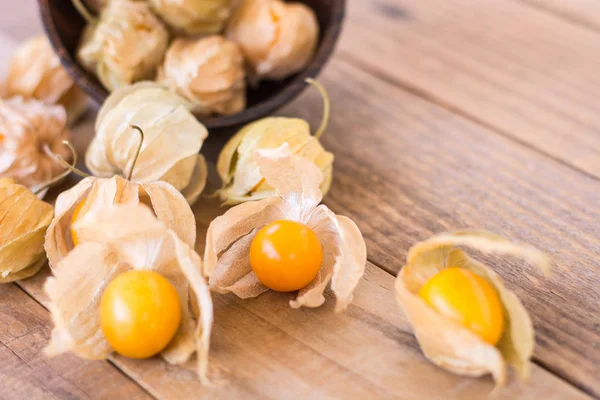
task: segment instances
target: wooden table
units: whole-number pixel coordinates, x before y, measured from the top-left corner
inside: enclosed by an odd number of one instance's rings
[[[369,251],[367,272],[358,288],[354,304],[343,314],[333,314],[331,301],[317,310],[290,310],[287,296],[271,293],[246,301],[215,294],[215,323],[211,353],[211,374],[216,382],[213,387],[202,387],[191,371],[156,360],[134,361],[116,356],[107,361],[85,362],[69,354],[49,360],[41,354],[52,325],[41,288],[48,270],[25,282],[0,286],[0,399],[77,398],[233,398],[312,399],[337,398],[466,399],[485,398],[493,386],[490,378],[468,379],[449,374],[426,361],[393,297],[392,283],[411,245],[435,233],[465,227],[483,228],[534,244],[553,257],[556,273],[546,280],[535,270],[516,262],[497,263],[497,269],[531,312],[537,333],[532,379],[527,385],[514,381],[496,397],[504,399],[576,399],[600,396],[600,105],[600,0],[349,0],[348,16],[339,48],[321,78],[333,100],[333,117],[323,144],[336,155],[334,181],[325,203],[337,213],[353,217],[364,233]],[[0,0],[0,53],[4,61],[18,41],[41,31],[34,0]],[[318,94],[310,90],[279,113],[306,118],[315,126],[322,115]],[[200,239],[212,218],[223,212],[214,202],[202,201],[194,207]],[[76,129],[76,145],[83,150],[92,133],[92,116]],[[225,139],[223,134],[213,134],[202,151],[213,161]]]

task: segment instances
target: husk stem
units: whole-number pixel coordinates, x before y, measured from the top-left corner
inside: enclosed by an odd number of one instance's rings
[[[69,164],[70,168],[66,168],[64,172],[59,175],[43,185],[35,190],[33,194],[37,196],[40,193],[47,189],[48,189],[64,179],[72,172],[71,168],[74,168],[77,163],[78,159],[77,153],[70,143],[67,141],[62,141],[69,143],[68,146],[72,154],[73,159],[72,164]],[[46,144],[46,151],[51,152]],[[55,155],[57,157],[61,156]],[[64,159],[60,158],[64,161]]]
[[[98,19],[97,17],[92,14],[82,2],[82,0],[71,0],[73,5],[81,16],[83,17],[87,24],[93,24],[97,23]]]
[[[144,139],[144,135],[143,131],[140,127],[135,125],[131,125],[130,127],[135,130],[139,132],[140,136],[140,142],[135,154],[129,173],[126,179],[131,180],[132,175],[140,153],[142,148]]]
[[[320,93],[323,99],[323,114],[322,121],[318,129],[314,135],[317,139],[320,138],[325,131],[328,125],[330,114],[330,99],[324,86],[317,81],[311,78],[306,78],[305,82],[315,87]]]
[[[80,170],[75,167],[75,161],[72,165],[68,163],[59,155],[54,153],[50,150],[48,146],[45,146],[44,149],[46,153],[50,156],[56,161],[68,170],[64,173],[73,173],[83,178],[87,178],[91,176],[90,175]],[[76,161],[76,151],[71,143],[67,140],[63,140],[62,144],[66,145],[74,155]]]

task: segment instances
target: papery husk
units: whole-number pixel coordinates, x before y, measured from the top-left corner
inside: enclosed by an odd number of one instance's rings
[[[7,75],[0,89],[1,97],[6,98],[19,96],[36,99],[48,104],[60,104],[66,109],[69,125],[74,122],[87,110],[88,100],[84,93],[74,82],[68,73],[62,66],[60,60],[56,54],[45,36],[36,36],[21,44],[13,56],[10,62]]]
[[[168,45],[168,32],[161,22],[152,12],[147,2],[126,0],[111,0],[102,10],[98,21],[88,24],[84,32],[76,54],[78,60],[87,70],[96,75],[105,88],[111,91],[138,81],[154,78],[157,69],[162,61]]]
[[[46,259],[44,249],[44,236],[53,216],[53,210],[52,206],[40,200],[26,187],[15,183],[9,179],[0,179],[0,283],[6,283],[27,278],[36,274],[44,266]]]
[[[176,233],[183,242],[190,247],[194,248],[196,237],[196,228],[194,215],[184,197],[173,187],[169,184],[164,182],[154,182],[139,184],[127,180],[118,176],[111,178],[98,178],[92,177],[82,180],[76,186],[58,195],[55,206],[55,216],[50,225],[46,236],[45,247],[51,268],[56,271],[60,261],[66,257],[75,247],[72,239],[72,227],[76,231],[80,244],[84,243],[84,239],[79,232],[79,225],[93,222],[117,206],[143,204],[148,206],[159,220],[170,230]],[[72,223],[73,214],[78,206],[82,201],[86,201],[76,218],[75,227]]]
[[[196,39],[178,39],[173,42],[167,52],[164,63],[159,72],[158,81],[173,90],[194,105],[192,111],[197,115],[204,116],[215,114],[231,115],[242,111],[246,105],[246,88],[244,59],[238,45],[219,36],[211,36],[206,38]]]
[[[487,232],[465,230],[437,235],[412,247],[407,257],[407,263],[400,272],[395,284],[396,298],[409,319],[422,350],[427,358],[444,369],[457,374],[476,377],[491,373],[498,387],[506,384],[506,364],[512,365],[521,379],[527,379],[530,374],[530,360],[534,347],[534,333],[530,317],[520,301],[514,293],[505,287],[501,277],[483,264],[471,258],[456,246],[468,246],[485,253],[493,253],[520,257],[530,263],[539,267],[545,272],[549,271],[550,261],[544,254],[529,245],[512,242],[500,236]],[[426,303],[418,294],[421,287],[438,272],[446,267],[459,267],[468,269],[486,279],[497,291],[503,304],[505,321],[503,334],[498,344],[493,346],[485,342],[477,335],[462,325],[441,315]]]
[[[249,75],[254,82],[263,79],[281,80],[303,69],[313,57],[317,45],[319,34],[319,25],[314,11],[303,3],[286,3],[280,0],[243,0],[241,5],[235,12],[226,29],[226,37],[238,44],[241,48],[249,65]]]
[[[218,193],[225,204],[236,204],[248,201],[262,199],[277,195],[276,190],[263,179],[255,154],[257,150],[277,148],[286,143],[292,153],[301,156],[314,164],[321,171],[323,178],[320,184],[320,189],[323,195],[327,194],[331,183],[334,155],[323,148],[318,139],[310,134],[310,128],[307,122],[298,118],[268,117],[249,124],[243,128],[227,142],[220,154],[217,163],[217,170],[223,182],[223,187]]]
[[[86,166],[97,177],[128,176],[135,161],[135,167],[131,176],[131,181],[139,183],[148,183],[160,180],[167,182],[183,193],[190,204],[194,203],[205,186],[207,174],[205,159],[198,154],[208,133],[207,129],[189,112],[190,104],[177,94],[171,92],[163,86],[149,82],[142,82],[118,90],[111,94],[100,110],[96,122],[96,135],[88,148],[86,155]],[[139,133],[132,129],[132,125],[138,126],[144,131],[144,140],[137,161],[135,155],[141,140]]]
[[[168,279],[178,292],[181,305],[181,324],[174,338],[161,354],[169,363],[180,364],[187,362],[193,354],[197,353],[197,374],[203,382],[207,382],[208,353],[213,317],[212,303],[209,290],[202,274],[202,260],[187,244],[180,240],[177,234],[155,218],[151,211],[145,206],[128,204],[110,208],[92,220],[82,222],[79,230],[84,242],[71,251],[53,270],[54,275],[47,280],[44,288],[50,300],[50,309],[54,325],[50,342],[45,349],[46,355],[53,356],[70,351],[82,358],[95,360],[107,358],[113,351],[103,334],[99,320],[100,301],[106,287],[118,274],[131,269],[156,271]],[[196,320],[190,306],[190,293],[194,297],[201,316]]]
[[[159,16],[177,33],[182,33],[186,35],[200,35],[213,34],[222,32],[228,19],[238,0],[149,0],[154,12]]]
[[[97,14],[99,14],[102,10],[107,4],[110,0],[83,0],[83,4],[87,7],[87,9]]]
[[[0,100],[0,177],[13,179],[18,183],[31,188],[35,188],[52,180],[64,171],[63,167],[55,160],[54,155],[59,155],[68,161],[72,160],[72,155],[62,141],[70,139],[70,132],[67,126],[67,116],[63,107],[59,105],[49,105],[34,99],[24,100],[21,96],[7,100]]]
[[[364,272],[366,261],[366,247],[363,237],[356,225],[346,217],[337,216],[323,205],[318,205],[323,197],[319,187],[323,178],[321,170],[311,161],[293,154],[288,144],[284,143],[279,148],[257,150],[254,157],[267,184],[277,190],[278,196],[238,205],[213,221],[208,228],[204,260],[205,275],[210,276],[209,282],[213,290],[223,293],[231,292],[242,298],[254,297],[268,290],[258,279],[252,270],[249,259],[249,247],[256,232],[265,225],[276,220],[292,220],[308,225],[316,234],[323,248],[323,262],[318,275],[309,285],[299,291],[296,299],[289,303],[293,308],[306,307],[318,307],[326,301],[323,293],[329,282],[336,299],[336,311],[343,311],[352,300],[352,293]]]

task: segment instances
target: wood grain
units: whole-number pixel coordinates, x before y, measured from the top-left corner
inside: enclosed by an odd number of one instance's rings
[[[340,45],[343,57],[396,85],[401,86],[470,119],[538,149],[550,156],[600,178],[600,104],[596,99],[600,83],[600,36],[596,32],[517,1],[493,0],[422,1],[406,0],[357,0],[350,3],[345,34]],[[561,4],[573,3],[565,0]]]
[[[415,243],[437,232],[469,227],[486,229],[533,244],[552,256],[555,266],[554,276],[546,281],[538,271],[514,261],[498,262],[496,269],[516,292],[530,311],[536,325],[538,342],[536,358],[546,367],[593,393],[600,393],[600,384],[597,380],[600,350],[590,344],[599,342],[598,322],[600,314],[600,277],[597,272],[597,261],[600,257],[600,229],[595,216],[600,214],[600,182],[553,161],[542,155],[390,85],[352,66],[338,61],[331,64],[322,81],[330,91],[334,106],[331,124],[323,139],[325,146],[336,155],[333,187],[325,202],[336,212],[347,215],[355,220],[365,235],[371,261],[394,274],[403,266],[407,250]],[[320,106],[317,93],[309,93],[283,113],[308,118],[315,127],[320,116]]]
[[[600,30],[600,3],[596,0],[571,0],[567,1],[561,0],[520,0],[526,3],[561,17],[577,25],[581,25],[596,30]]]
[[[52,325],[49,313],[39,304],[13,284],[0,285],[0,399],[28,399],[68,398],[87,399],[112,399],[116,398],[139,399],[149,398],[145,391],[107,362],[89,362],[79,359],[73,355],[65,355],[51,359],[46,358],[42,353],[43,347],[47,344]]]

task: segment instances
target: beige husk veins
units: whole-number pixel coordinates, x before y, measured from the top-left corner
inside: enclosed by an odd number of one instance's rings
[[[243,51],[249,67],[248,72],[252,83],[263,79],[281,80],[303,69],[311,60],[315,51],[319,34],[319,25],[314,11],[303,3],[289,3],[279,0],[243,0],[241,5],[234,13],[226,29],[226,37],[239,45]]]
[[[234,43],[219,36],[215,35],[199,39],[177,39],[172,43],[167,52],[164,63],[160,69],[157,81],[165,85],[189,101],[193,104],[192,110],[195,115],[204,116],[215,114],[229,115],[238,113],[246,107],[246,89],[244,59],[239,47]]]
[[[100,110],[96,122],[96,135],[88,148],[86,155],[86,165],[93,174],[99,177],[113,177],[116,173],[124,176],[132,171],[131,180],[138,183],[148,183],[158,181],[164,181],[169,183],[182,193],[190,204],[195,202],[204,188],[207,175],[206,161],[198,154],[208,133],[206,129],[189,111],[190,104],[178,95],[171,92],[161,85],[149,82],[142,82],[119,90],[112,93]],[[137,160],[133,159],[140,144],[140,137],[131,126],[138,126],[143,130],[144,138]],[[135,169],[131,170],[135,160]]]
[[[51,268],[56,269],[59,263],[74,248],[72,236],[72,228],[76,233],[81,244],[87,240],[79,231],[79,226],[95,220],[111,209],[119,205],[135,205],[144,204],[151,208],[158,219],[164,223],[167,228],[176,233],[181,240],[193,249],[196,238],[195,218],[186,200],[175,188],[164,182],[154,182],[138,184],[117,176],[110,178],[96,178],[92,177],[84,179],[75,186],[59,195],[55,205],[55,216],[47,231],[45,246]],[[74,211],[81,202],[85,202],[73,225],[72,221]]]
[[[170,344],[163,350],[162,355],[168,362],[180,364],[187,362],[195,352],[197,359],[197,373],[202,381],[206,382],[209,344],[213,318],[212,303],[209,290],[202,274],[202,259],[177,234],[156,218],[147,207],[137,204],[129,204],[106,208],[93,219],[81,222],[78,231],[84,240],[53,268],[53,276],[48,278],[44,288],[50,300],[49,306],[54,324],[50,342],[45,349],[46,355],[53,356],[70,351],[84,359],[106,359],[113,350],[105,339],[99,323],[99,307],[104,289],[119,273],[133,269],[139,269],[156,271],[168,279],[178,292],[180,299],[182,318],[179,329]],[[194,296],[200,315],[196,321],[190,306],[190,295]]]
[[[205,274],[210,277],[209,282],[212,289],[222,293],[231,292],[242,298],[254,297],[268,289],[259,282],[250,265],[249,258],[249,248],[256,231],[268,223],[281,219],[298,221],[307,225],[315,232],[323,248],[323,263],[318,275],[309,285],[299,291],[297,298],[289,303],[293,308],[321,306],[325,300],[323,293],[330,280],[332,290],[337,300],[336,311],[344,310],[352,300],[352,293],[364,272],[366,261],[366,247],[363,237],[356,225],[346,217],[337,216],[323,205],[319,205],[322,195],[319,187],[323,178],[321,170],[311,161],[293,154],[288,144],[284,143],[279,148],[256,150],[255,157],[258,167],[267,184],[274,188],[279,196],[241,204],[232,208],[211,223],[208,230],[204,260]]]
[[[218,33],[222,31],[233,9],[238,1],[236,0],[149,0],[153,9],[176,33],[180,32],[187,35],[202,35]]]
[[[154,78],[157,69],[165,54],[169,38],[168,32],[161,22],[152,12],[149,5],[143,1],[117,0],[110,0],[102,10],[97,21],[91,21],[85,29],[76,53],[78,61],[89,71],[97,76],[99,80],[110,92],[138,81]]]
[[[43,246],[45,232],[52,219],[53,209],[50,205],[40,200],[26,187],[15,183],[9,179],[0,179],[0,283],[5,283],[27,278],[37,273],[45,263],[46,259]]]
[[[66,125],[67,121],[67,116],[63,107],[59,105],[49,105],[34,99],[24,100],[21,96],[7,100],[0,100],[0,178],[12,178],[18,183],[33,189],[52,180],[63,172],[63,167],[57,163],[54,158],[56,153],[67,160],[72,160],[72,155],[62,142],[70,137],[70,132]]]
[[[492,233],[480,231],[459,231],[437,235],[410,248],[407,258],[407,263],[400,272],[395,284],[396,298],[409,320],[425,356],[434,363],[456,374],[476,377],[491,373],[499,387],[506,383],[506,364],[512,365],[521,379],[527,379],[530,373],[530,360],[534,346],[534,333],[530,317],[515,294],[504,286],[502,279],[487,266],[471,258],[463,251],[455,246],[468,246],[485,253],[493,253],[520,257],[547,272],[550,268],[549,259],[538,250],[528,245],[512,242]],[[485,343],[480,337],[463,326],[441,315],[418,296],[419,289],[438,272],[446,267],[459,267],[469,269],[489,281],[499,293],[504,308],[505,328],[499,343],[495,346]]]
[[[0,93],[3,98],[21,96],[27,99],[36,99],[48,104],[61,104],[66,110],[69,124],[75,122],[88,107],[87,98],[79,87],[74,82],[68,73],[62,66],[59,58],[55,53],[48,40],[45,36],[36,36],[26,41],[17,49],[10,62],[7,75],[0,89]]]
[[[270,117],[264,118],[247,125],[228,141],[219,155],[217,163],[217,170],[224,185],[218,194],[225,204],[238,204],[246,201],[262,199],[278,195],[276,191],[262,176],[255,155],[256,150],[276,148],[285,143],[289,146],[291,152],[310,161],[321,170],[323,178],[320,184],[320,189],[323,195],[327,194],[331,183],[334,157],[332,153],[326,151],[318,140],[326,129],[329,117],[329,99],[325,90],[320,84],[312,80],[307,80],[317,88],[323,97],[324,107],[323,120],[315,135],[311,135],[309,123],[298,118]]]

